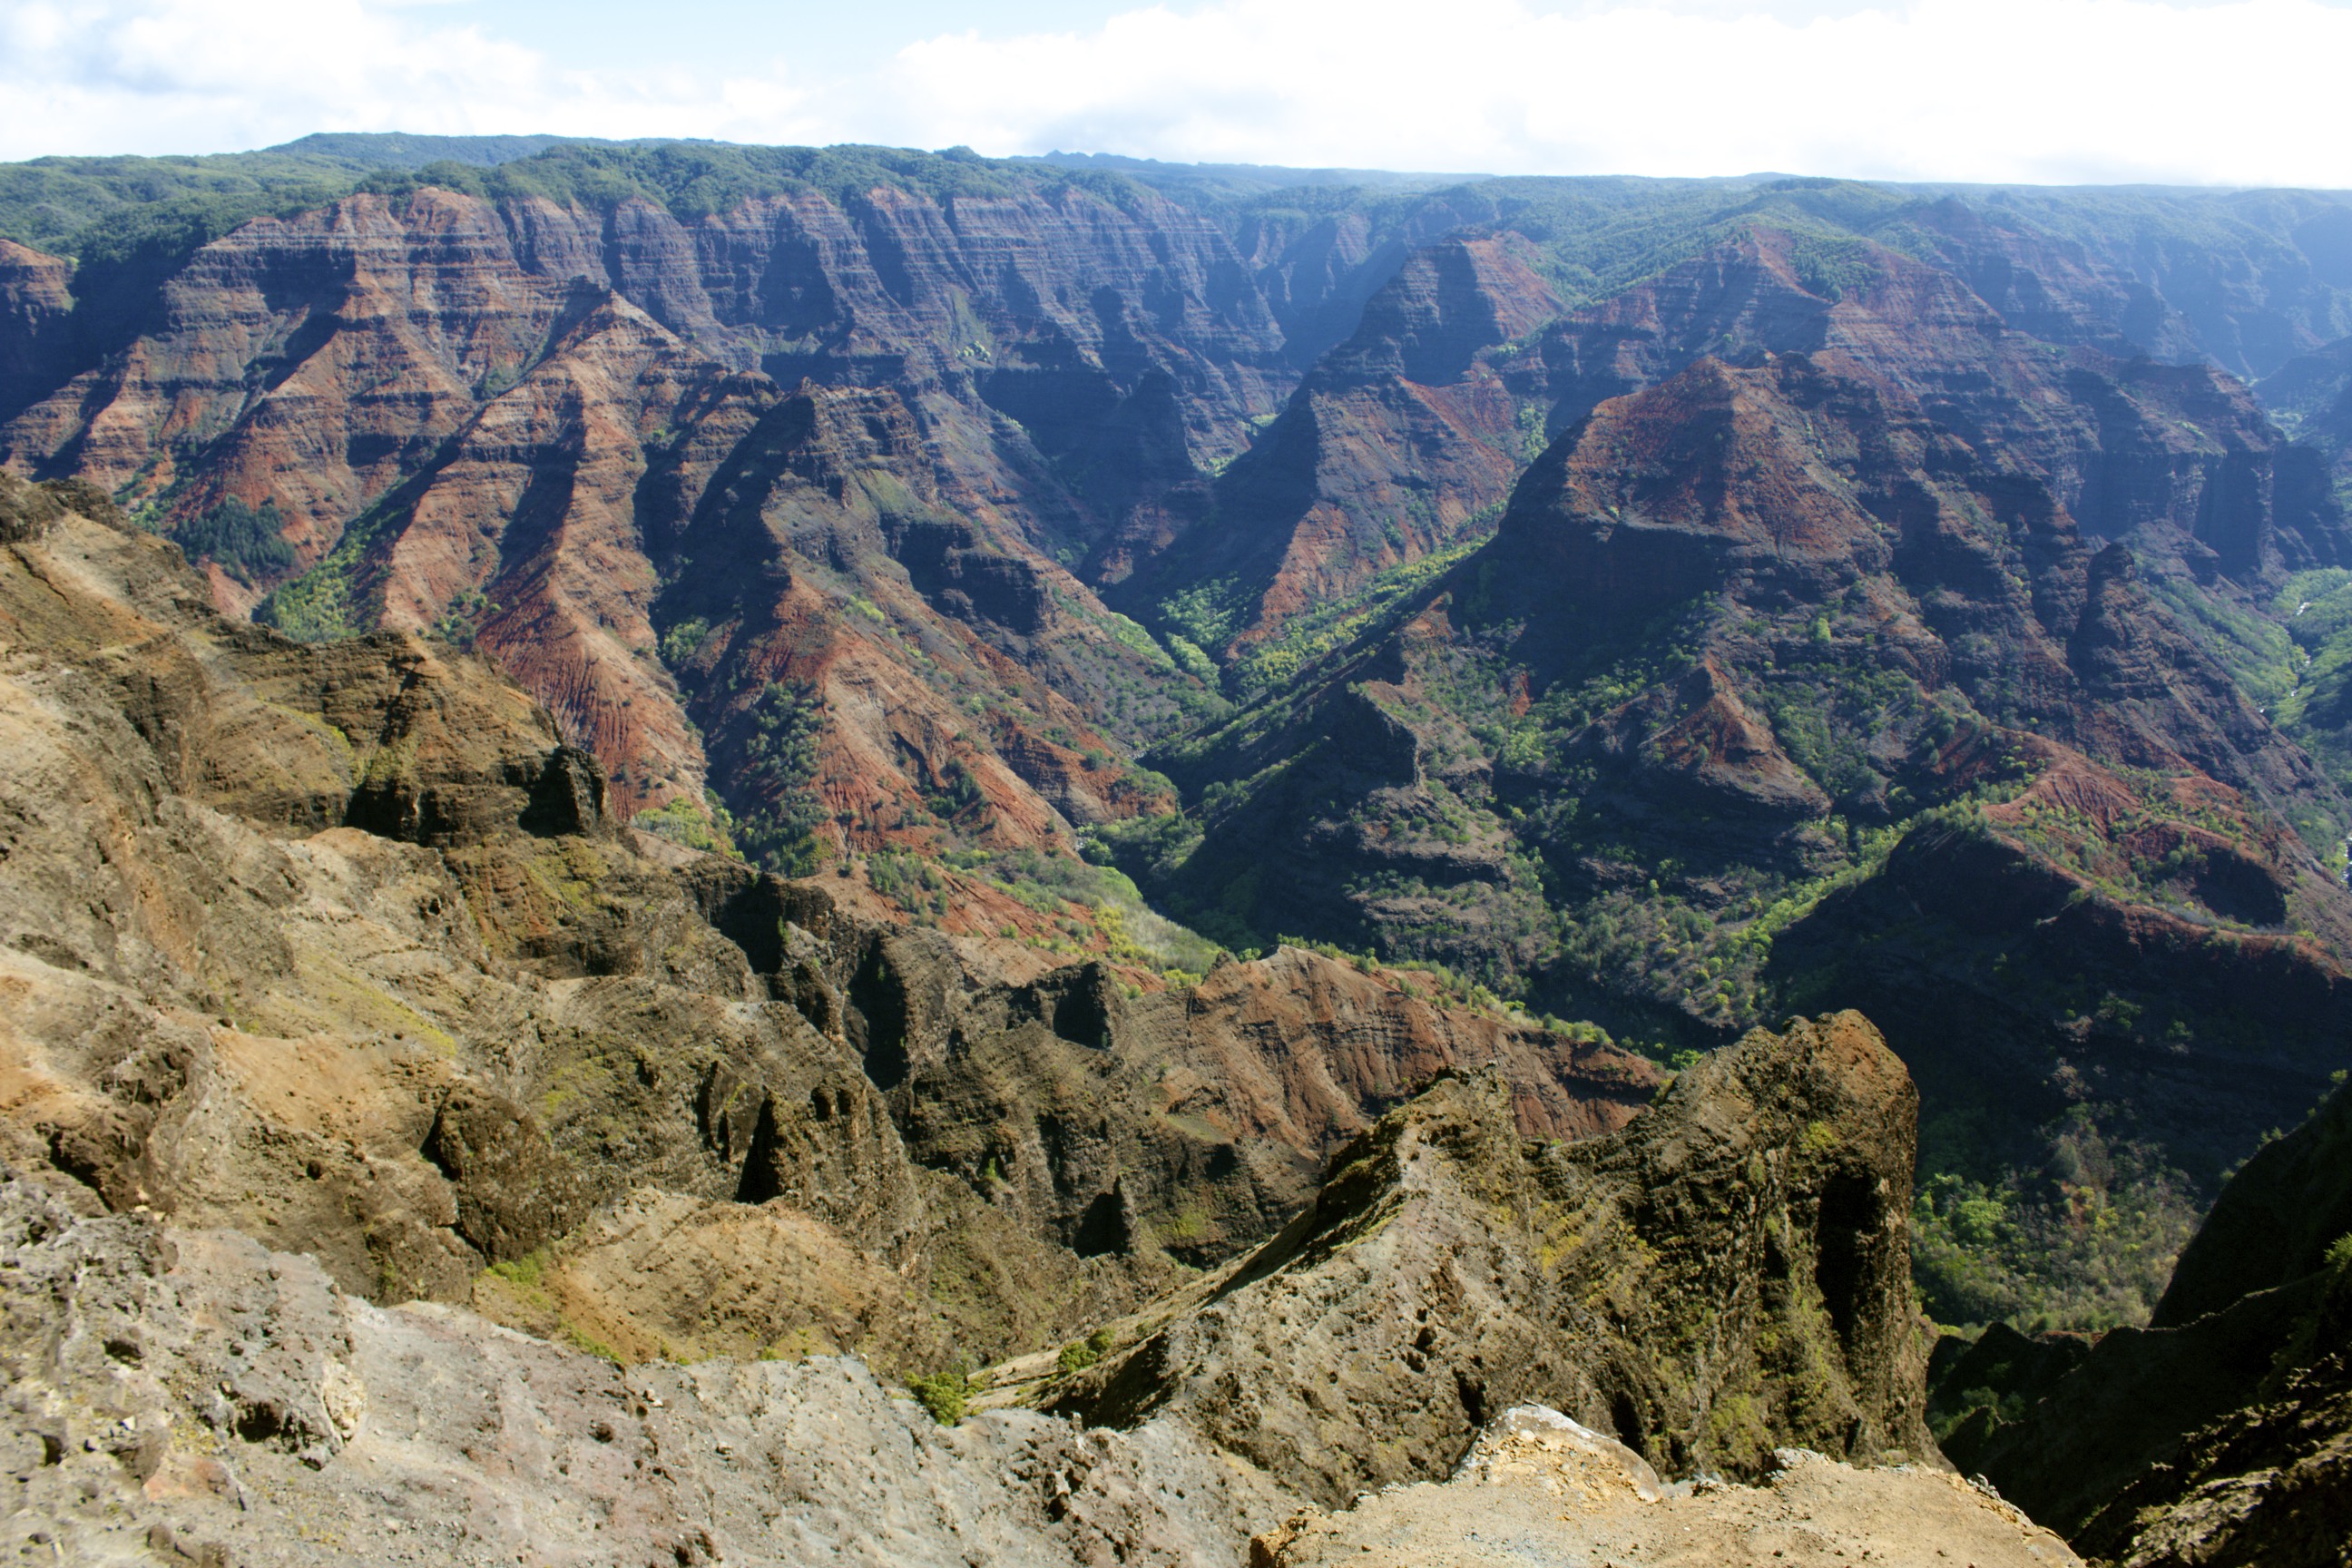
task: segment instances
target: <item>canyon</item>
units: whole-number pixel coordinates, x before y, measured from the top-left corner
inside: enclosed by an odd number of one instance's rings
[[[2254,1394],[2335,1410],[2329,1234],[2299,1237],[2290,1277],[2222,1291],[2203,1258],[2262,1229],[2255,1193],[2350,1066],[2352,529],[2352,228],[2338,194],[1930,189],[1832,181],[1438,180],[845,149],[342,137],[128,175],[69,159],[0,171],[0,492],[6,1114],[14,1366],[46,1390],[9,1439],[38,1460],[50,1432],[115,1434],[18,1477],[50,1540],[219,1561],[236,1507],[332,1512],[393,1555],[432,1512],[369,1507],[334,1478],[374,1466],[402,1497],[479,1463],[419,1405],[397,1455],[379,1447],[390,1367],[565,1391],[563,1409],[502,1415],[500,1464],[550,1489],[530,1518],[477,1510],[434,1552],[598,1552],[596,1517],[664,1561],[808,1552],[1304,1563],[1454,1518],[1461,1488],[1580,1488],[1746,1542],[1800,1495],[1885,1547],[1877,1478],[1980,1468],[1986,1486],[1904,1493],[2000,1552],[2049,1549],[1990,1489],[2102,1561],[2307,1533],[2336,1455]],[[797,1422],[849,1422],[895,1455],[887,1527],[813,1471],[785,1510],[727,1468],[790,1452]],[[107,1363],[37,1290],[84,1258],[160,1348]],[[244,1311],[290,1360],[223,1406],[204,1326]],[[2227,1373],[2160,1421],[2147,1392],[2205,1344]],[[530,1423],[615,1433],[558,1462]],[[2101,1447],[2038,1481],[2072,1422]],[[77,1512],[124,1475],[118,1520]],[[623,1506],[622,1460],[660,1497]]]

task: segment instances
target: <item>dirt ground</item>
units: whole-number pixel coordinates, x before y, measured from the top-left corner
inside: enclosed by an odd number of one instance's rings
[[[1479,1444],[1453,1480],[1400,1488],[1365,1499],[1342,1514],[1306,1513],[1253,1542],[1253,1568],[1792,1568],[1811,1564],[1897,1568],[2080,1568],[2080,1560],[2062,1540],[2011,1507],[1946,1471],[1912,1467],[1859,1469],[1799,1450],[1782,1450],[1780,1468],[1763,1485],[1661,1486],[1648,1466],[1626,1448],[1538,1406],[1514,1409]]]

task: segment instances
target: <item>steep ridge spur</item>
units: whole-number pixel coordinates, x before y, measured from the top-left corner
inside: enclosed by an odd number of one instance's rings
[[[1270,1243],[1116,1330],[1119,1350],[1041,1394],[1048,1407],[1123,1426],[1168,1413],[1327,1507],[1393,1482],[1442,1478],[1503,1409],[1534,1400],[1570,1414],[1678,1476],[1703,1469],[1757,1474],[1775,1447],[1809,1446],[1868,1463],[1933,1455],[1924,1421],[1923,1349],[1910,1289],[1906,1218],[1917,1100],[1902,1068],[1864,1019],[1850,1013],[1750,1037],[1681,1074],[1657,1105],[1614,1135],[1567,1143],[1523,1142],[1511,1121],[1507,1086],[1492,1070],[1445,1079],[1337,1153],[1316,1204]]]

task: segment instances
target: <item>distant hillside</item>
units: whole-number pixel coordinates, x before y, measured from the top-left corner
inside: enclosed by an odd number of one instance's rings
[[[47,157],[0,166],[0,237],[55,253],[81,254],[76,240],[97,221],[127,209],[163,206],[215,219],[205,226],[214,234],[262,213],[314,205],[348,192],[356,176],[377,171],[412,171],[437,162],[488,168],[582,140],[546,135],[463,137],[383,133],[320,133],[257,151],[198,156]]]

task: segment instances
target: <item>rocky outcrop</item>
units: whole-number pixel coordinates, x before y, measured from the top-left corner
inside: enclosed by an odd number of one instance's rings
[[[1262,960],[1221,963],[1197,985],[1131,995],[1100,962],[1068,966],[1015,984],[993,976],[954,942],[928,932],[882,930],[837,937],[819,963],[869,1079],[887,1089],[908,1157],[983,1195],[994,1211],[1083,1255],[1148,1258],[1165,1254],[1196,1266],[1221,1262],[1274,1233],[1312,1196],[1322,1161],[1436,1071],[1497,1063],[1510,1082],[1516,1124],[1530,1137],[1586,1138],[1621,1128],[1653,1095],[1663,1076],[1647,1060],[1537,1027],[1429,1004],[1384,977],[1288,946]]]
[[[1409,1568],[1491,1561],[1707,1563],[1748,1567],[1861,1559],[1916,1568],[1941,1568],[1955,1558],[1988,1568],[2065,1568],[2081,1563],[2062,1541],[1992,1495],[1945,1471],[1909,1466],[1857,1469],[1801,1449],[1780,1449],[1762,1485],[1659,1486],[1648,1465],[1622,1446],[1543,1406],[1511,1409],[1486,1432],[1454,1478],[1386,1491],[1339,1515],[1304,1512],[1252,1542],[1252,1563],[1263,1568],[1311,1568],[1371,1560]]]
[[[1336,1154],[1316,1204],[1267,1245],[1130,1322],[1114,1326],[1117,1352],[1040,1394],[1049,1407],[1124,1426],[1171,1415],[1328,1507],[1364,1489],[1444,1476],[1502,1408],[1540,1400],[1608,1433],[1667,1473],[1759,1472],[1773,1447],[1802,1443],[1861,1460],[1933,1455],[1923,1420],[1924,1348],[1910,1295],[1906,1221],[1916,1099],[1900,1065],[1859,1016],[1843,1015],[1749,1038],[1684,1072],[1654,1108],[1612,1136],[1573,1143],[1529,1143],[1518,1135],[1498,1073],[1452,1074]]]
[[[472,414],[484,383],[510,378],[535,360],[560,314],[563,292],[529,283],[490,212],[463,198],[430,190],[402,205],[363,196],[289,220],[263,219],[198,252],[163,288],[156,316],[120,354],[87,368],[25,409],[0,440],[11,459],[86,477],[116,492],[140,475],[147,494],[188,481],[174,515],[194,516],[233,495],[253,505],[274,500],[289,521],[289,540],[308,561],[326,552],[347,523],[409,474]],[[195,471],[180,468],[201,451]]]
[[[26,1183],[0,1184],[0,1349],[10,1389],[0,1428],[8,1453],[6,1546],[67,1560],[265,1564],[351,1561],[800,1563],[817,1558],[866,1564],[1229,1563],[1289,1500],[1167,1422],[1131,1434],[1091,1433],[1026,1412],[991,1413],[950,1429],[879,1384],[859,1361],[824,1357],[618,1368],[606,1359],[528,1339],[457,1310],[415,1306],[386,1310],[341,1292],[311,1258],[273,1253],[234,1233],[167,1229],[147,1215],[79,1219]]]

